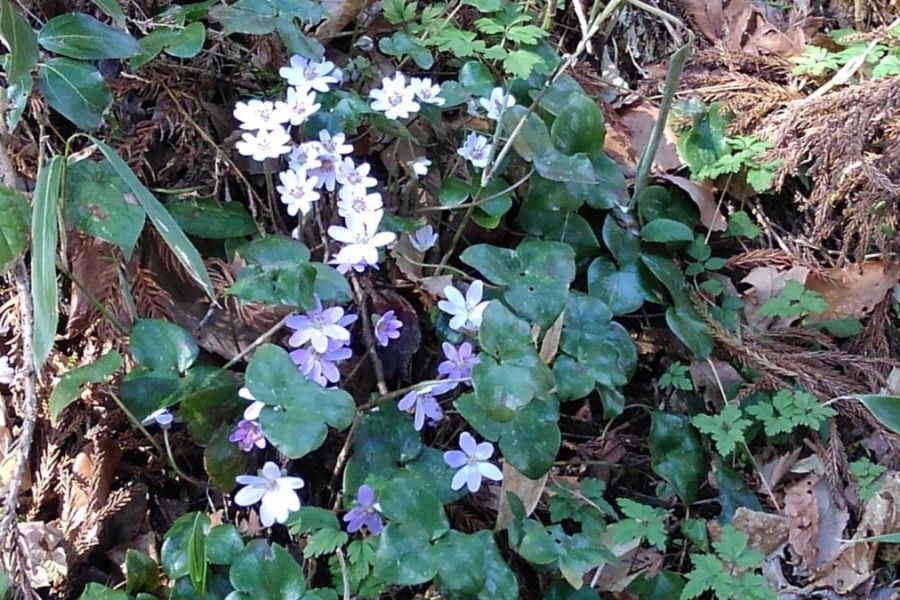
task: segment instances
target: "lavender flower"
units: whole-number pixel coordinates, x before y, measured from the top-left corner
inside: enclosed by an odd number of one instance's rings
[[[326,350],[320,353],[314,349],[300,348],[290,353],[290,357],[308,379],[315,382],[324,387],[331,383],[337,383],[340,379],[340,374],[336,363],[352,357],[352,351],[348,348],[333,340],[329,340]]]
[[[501,87],[496,87],[492,90],[489,98],[483,98],[479,100],[480,104],[487,112],[487,117],[492,120],[498,121],[505,110],[516,105],[516,100],[511,94],[507,94]]]
[[[261,476],[243,475],[236,477],[236,482],[245,486],[236,493],[234,500],[237,505],[246,507],[261,501],[259,514],[263,526],[269,527],[275,522],[283,523],[287,520],[290,512],[300,510],[300,499],[294,490],[304,487],[304,480],[298,477],[282,476],[280,468],[273,462],[267,461],[262,468]]]
[[[438,239],[438,236],[431,225],[425,225],[425,226],[417,230],[412,234],[409,237],[411,245],[418,251],[424,254],[428,250],[434,246]]]
[[[146,418],[141,421],[142,425],[149,425],[154,423],[164,429],[168,429],[174,421],[174,417],[166,408],[162,408],[151,413]]]
[[[228,438],[230,442],[238,443],[240,449],[245,452],[251,452],[254,448],[264,449],[266,446],[266,440],[262,432],[260,425],[254,420],[242,419],[238,424],[236,429],[232,432]]]
[[[350,333],[345,327],[339,324],[340,320],[344,317],[344,310],[340,307],[323,308],[319,297],[315,295],[316,307],[304,314],[289,316],[285,323],[287,327],[296,330],[287,343],[292,347],[299,347],[310,341],[314,351],[321,353],[326,352],[330,340],[345,343],[350,340]]]
[[[475,493],[480,489],[483,477],[495,481],[501,481],[503,477],[502,473],[498,467],[487,461],[492,456],[494,449],[492,444],[488,442],[477,444],[472,436],[467,432],[463,432],[460,437],[460,450],[452,450],[444,453],[444,461],[448,466],[459,469],[452,479],[451,489],[457,490],[466,485],[471,493]]]
[[[430,420],[428,424],[432,425],[440,421],[443,417],[443,413],[435,397],[453,389],[454,385],[442,383],[443,384],[433,384],[415,389],[404,396],[398,403],[398,408],[403,411],[409,411],[414,408],[414,427],[416,431],[421,431],[424,426],[426,417]]]
[[[390,340],[400,338],[400,330],[403,326],[403,322],[395,318],[395,311],[388,309],[377,321],[374,327],[374,331],[378,344],[383,347],[388,346]]]
[[[450,343],[444,342],[442,345],[442,349],[447,360],[441,362],[438,366],[438,373],[444,375],[450,379],[470,379],[473,366],[481,361],[479,357],[473,353],[473,346],[468,342],[463,342],[458,349]],[[467,383],[471,386],[471,380]]]
[[[380,505],[376,500],[373,488],[365,484],[358,487],[357,498],[357,506],[351,510],[343,517],[343,521],[348,523],[347,530],[350,533],[355,533],[365,526],[372,535],[379,535],[383,528],[383,521],[380,513],[381,509]]]
[[[451,315],[449,326],[455,330],[466,329],[474,332],[480,329],[483,313],[489,303],[486,301],[482,302],[483,288],[483,282],[476,280],[469,286],[464,298],[460,291],[451,285],[444,288],[446,299],[438,302],[439,309]]]
[[[474,168],[482,168],[486,167],[489,161],[492,145],[486,137],[473,132],[468,135],[464,145],[457,150],[457,154],[463,158],[469,160]]]

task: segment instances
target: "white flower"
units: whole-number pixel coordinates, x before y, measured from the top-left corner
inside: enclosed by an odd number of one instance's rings
[[[409,118],[410,114],[420,111],[420,105],[415,100],[415,89],[407,86],[405,76],[399,72],[392,78],[383,78],[381,89],[374,89],[370,91],[370,97],[374,99],[371,105],[372,109],[380,112],[384,112],[386,117],[393,120]]]
[[[383,216],[383,211],[378,210],[360,214],[350,213],[345,217],[346,227],[332,226],[328,228],[328,235],[335,240],[347,244],[339,252],[334,260],[335,264],[350,266],[364,265],[371,266],[377,265],[378,259],[378,248],[385,246],[395,241],[396,237],[394,233],[377,231]]]
[[[337,181],[343,186],[367,188],[375,187],[377,184],[377,180],[370,176],[371,164],[364,162],[358,165],[355,164],[352,158],[347,157],[342,160],[338,167],[337,174]]]
[[[296,216],[299,212],[305,215],[311,210],[311,203],[319,199],[320,194],[314,190],[318,179],[314,176],[309,176],[303,171],[289,170],[280,173],[279,178],[282,184],[276,187],[282,203],[286,205],[286,209],[289,215]]]
[[[165,408],[154,411],[144,419],[141,421],[142,425],[148,425],[154,423],[165,429],[169,428],[174,420],[174,416],[166,409]]]
[[[434,231],[432,225],[425,225],[425,226],[417,230],[412,234],[409,237],[410,242],[415,249],[422,253],[424,253],[435,245],[438,239],[438,235]]]
[[[455,330],[466,329],[474,332],[480,328],[484,311],[489,303],[486,301],[482,302],[483,288],[483,281],[477,280],[470,284],[464,298],[460,291],[451,285],[444,287],[444,293],[447,299],[438,301],[439,309],[453,316],[448,325]]]
[[[334,191],[337,179],[337,167],[339,158],[332,154],[322,152],[318,157],[319,166],[311,169],[309,173],[317,178],[316,187],[320,189],[323,187],[329,191]]]
[[[282,128],[291,118],[291,111],[283,102],[276,103],[253,99],[246,102],[237,102],[233,112],[235,118],[241,122],[240,128],[246,130],[253,130],[268,131]]]
[[[470,161],[475,168],[483,168],[487,166],[492,148],[492,144],[490,144],[488,138],[473,132],[468,135],[464,146],[457,150],[458,155]]]
[[[502,87],[496,87],[492,90],[489,98],[483,98],[479,99],[479,103],[487,112],[487,117],[492,120],[499,121],[502,112],[506,109],[516,105],[516,99],[510,94],[506,94]]]
[[[289,118],[290,125],[296,126],[300,125],[321,108],[321,104],[316,103],[316,92],[293,87],[288,87],[286,95],[286,100],[283,102],[277,102],[275,106],[287,111]]]
[[[466,485],[470,493],[476,493],[481,487],[482,477],[495,481],[501,481],[504,477],[499,468],[488,461],[493,454],[494,449],[492,444],[488,442],[476,443],[473,437],[467,432],[463,432],[460,436],[460,450],[452,450],[444,453],[444,461],[448,466],[459,469],[454,476],[451,483],[451,489],[458,490]]]
[[[239,397],[249,401],[251,403],[244,409],[243,418],[250,421],[257,421],[261,414],[261,410],[265,407],[264,403],[257,401],[247,387],[241,387],[238,392]]]
[[[292,170],[299,171],[308,171],[320,166],[320,161],[317,159],[321,151],[321,147],[319,143],[315,141],[311,141],[302,143],[292,148],[288,160],[289,166]]]
[[[253,160],[261,162],[270,158],[276,158],[290,151],[290,136],[284,128],[280,127],[271,131],[260,131],[256,133],[243,133],[241,140],[236,143],[236,148],[241,155],[250,156]]]
[[[370,193],[363,188],[344,186],[339,194],[340,199],[337,205],[339,216],[346,217],[350,214],[359,214],[368,213],[379,210],[383,208],[383,201],[380,193]],[[350,193],[343,193],[348,190]]]
[[[300,510],[300,499],[294,490],[304,487],[304,480],[298,477],[282,476],[280,468],[273,462],[267,460],[261,471],[262,476],[242,475],[236,477],[236,482],[245,486],[235,494],[234,500],[237,505],[246,507],[261,501],[261,505],[259,513],[262,525],[268,528],[276,522],[283,523],[287,520],[290,512]]]
[[[338,83],[338,79],[332,74],[336,66],[330,61],[319,63],[305,58],[295,54],[290,60],[290,67],[281,67],[279,73],[282,78],[286,79],[289,84],[295,86],[301,90],[314,90],[320,92],[328,92],[330,85]]]
[[[433,84],[431,78],[412,78],[410,81],[410,86],[413,90],[415,95],[421,102],[441,106],[445,105],[445,99],[439,96],[441,89],[439,85]]]
[[[346,137],[344,133],[337,133],[333,135],[328,131],[324,129],[319,131],[319,137],[321,148],[320,153],[328,153],[334,155],[336,162],[341,160],[341,155],[349,154],[353,152],[353,145],[345,143]]]
[[[10,385],[13,383],[15,375],[15,370],[10,363],[8,356],[0,356],[0,384],[6,385]]]
[[[425,157],[421,157],[409,162],[408,165],[411,169],[416,179],[423,177],[427,174],[432,162]]]

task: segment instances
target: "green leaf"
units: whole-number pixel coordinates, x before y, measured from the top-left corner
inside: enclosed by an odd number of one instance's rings
[[[574,252],[568,244],[526,239],[514,251],[485,244],[477,244],[466,249],[460,257],[463,262],[479,270],[491,283],[504,286],[504,300],[520,315],[544,328],[549,327],[564,308],[568,294],[568,287],[575,277]]]
[[[645,299],[637,269],[630,267],[626,267],[619,271],[609,258],[598,257],[590,264],[587,274],[588,288],[590,295],[599,299],[607,305],[614,315],[630,314],[640,309]]]
[[[220,490],[227,491],[234,487],[235,477],[248,472],[251,465],[248,453],[240,451],[237,445],[228,439],[234,428],[233,424],[227,424],[219,427],[207,440],[203,455],[204,468],[211,484]]]
[[[331,554],[346,543],[349,538],[347,533],[335,528],[328,527],[320,530],[309,537],[303,552],[304,558],[311,559],[327,554]]]
[[[244,543],[240,534],[234,525],[225,523],[215,526],[208,531],[206,540],[207,548],[207,558],[211,564],[218,565],[230,565],[234,559],[241,551],[244,547]]]
[[[483,590],[487,576],[487,568],[483,538],[476,534],[465,534],[452,529],[434,545],[434,554],[437,561],[438,571],[437,581],[440,588],[451,591],[455,593],[472,595],[477,594]]]
[[[205,530],[208,526],[208,518],[204,524],[205,515],[198,513],[195,518],[191,529],[191,533],[188,540],[187,556],[188,564],[188,572],[191,582],[201,598],[205,598],[207,594],[207,571],[208,565],[206,553],[206,541]]]
[[[460,69],[458,77],[459,83],[466,92],[474,96],[489,97],[494,85],[494,78],[488,68],[479,61],[467,61]]]
[[[677,242],[691,242],[694,238],[691,228],[678,221],[662,218],[651,221],[642,227],[640,235],[642,240],[648,242],[664,243]]]
[[[304,245],[285,236],[273,235],[255,240],[238,248],[237,253],[247,265],[240,271],[236,282],[229,288],[228,293],[248,302],[252,301],[309,308],[315,305],[313,295],[317,272],[309,262],[309,251]]]
[[[86,384],[100,382],[110,376],[121,367],[123,363],[121,355],[115,351],[110,351],[92,363],[72,370],[65,373],[52,391],[49,402],[49,409],[51,421],[54,425],[58,423],[59,416],[65,408],[79,397]]]
[[[862,395],[850,395],[842,397],[844,399],[849,399],[858,401],[862,403],[880,423],[895,433],[900,433],[900,396],[871,394],[866,394]]]
[[[52,58],[39,65],[39,85],[50,106],[81,129],[92,130],[100,126],[104,112],[111,101],[112,96],[102,76],[96,68],[89,64],[65,58]]]
[[[114,590],[97,583],[91,583],[87,585],[78,600],[130,600],[130,596],[126,592],[119,590]]]
[[[27,246],[30,224],[30,208],[27,200],[21,192],[5,185],[0,185],[0,213],[3,217],[0,221],[0,274],[5,273],[16,259],[24,252]]]
[[[401,524],[409,530],[419,531],[423,537],[433,541],[448,531],[449,525],[439,498],[426,490],[419,490],[413,474],[400,472],[396,475],[381,489],[378,497],[384,516],[392,522]]]
[[[744,431],[753,423],[747,419],[743,419],[741,410],[736,404],[727,404],[717,415],[698,414],[691,419],[691,423],[701,432],[712,437],[716,445],[717,453],[724,457],[730,455],[736,448],[738,444],[745,442]]]
[[[111,27],[91,16],[83,13],[68,13],[50,19],[38,33],[38,42],[44,49],[70,58],[85,60],[120,59],[132,57],[141,52],[138,42],[128,33]]]
[[[420,42],[403,31],[399,31],[394,33],[391,37],[382,37],[379,41],[379,50],[385,54],[392,56],[410,56],[420,69],[430,69],[434,64],[434,56]]]
[[[190,333],[179,326],[165,321],[152,319],[140,319],[135,324],[131,332],[129,344],[130,351],[135,360],[143,366],[153,371],[167,371],[173,374],[183,374],[196,360],[199,350],[197,345]]]
[[[760,229],[750,218],[747,212],[743,211],[737,211],[730,217],[726,231],[722,235],[722,237],[744,237],[751,240],[756,239],[760,233]]]
[[[619,498],[617,502],[622,512],[627,518],[620,521],[612,526],[612,537],[615,543],[620,544],[629,542],[636,539],[646,540],[650,544],[657,547],[660,551],[664,551],[668,535],[665,525],[666,511],[636,502],[627,498]]]
[[[206,37],[206,30],[205,25],[201,22],[194,22],[179,31],[177,35],[166,44],[163,49],[166,53],[174,57],[181,58],[191,58],[195,56],[202,50]]]
[[[527,79],[532,73],[537,66],[544,64],[544,60],[536,53],[528,50],[521,49],[508,52],[503,62],[504,71],[516,77]]]
[[[463,180],[457,177],[451,177],[444,180],[438,193],[438,198],[441,205],[450,207],[460,205],[468,199],[470,190],[469,185]]]
[[[207,198],[201,198],[170,203],[167,207],[170,213],[175,220],[187,234],[208,239],[225,239],[253,235],[257,233],[256,223],[245,207],[237,202],[220,203],[213,199]]]
[[[9,0],[0,0],[0,39],[9,51],[9,62],[6,72],[8,82],[18,81],[25,77],[36,63],[38,58],[38,50],[37,37],[26,19],[21,16],[12,6]]]
[[[351,425],[355,412],[355,405],[352,397],[345,391],[338,389],[327,389],[307,380],[294,364],[285,349],[266,343],[256,350],[247,368],[246,385],[255,398],[266,405],[260,418],[260,423],[269,441],[284,454],[291,458],[299,458],[322,446],[327,434],[327,425],[342,431]]]
[[[203,512],[193,512],[181,516],[175,521],[165,535],[161,551],[161,563],[165,572],[171,580],[187,576],[189,572],[188,549],[195,522],[198,518],[205,529],[209,526],[209,519]]]
[[[438,562],[433,548],[428,537],[422,535],[421,529],[398,523],[391,523],[385,527],[380,536],[381,540],[376,555],[373,573],[384,580],[397,585],[406,586],[418,585],[429,581],[437,575]]]
[[[722,511],[717,520],[723,524],[730,523],[737,509],[741,507],[746,507],[755,511],[764,510],[753,491],[749,489],[742,476],[729,466],[729,464],[717,456],[713,462],[713,472],[715,484],[719,491],[718,501]]]
[[[126,17],[117,0],[92,0],[93,3],[105,14],[113,19],[120,28],[124,29],[126,25]]]
[[[129,187],[137,198],[161,236],[178,260],[212,300],[216,298],[216,294],[202,258],[199,253],[172,217],[153,195],[138,179],[128,166],[116,153],[113,149],[103,142],[91,136],[87,136],[100,150],[116,171]]]
[[[141,592],[154,593],[158,588],[160,583],[159,581],[158,566],[154,560],[145,554],[129,548],[126,553],[125,570],[127,575],[126,582],[126,589],[129,593],[134,594]]]
[[[229,572],[229,579],[236,590],[245,594],[247,598],[254,600],[300,600],[306,591],[306,582],[301,567],[286,549],[277,544],[270,544],[261,538],[248,543],[232,562]]]
[[[666,321],[669,327],[688,348],[699,358],[703,359],[711,354],[714,346],[715,340],[695,310],[687,305],[669,307],[666,312]]]
[[[142,231],[145,220],[145,211],[135,200],[129,189],[107,161],[97,162],[84,160],[68,166],[66,173],[64,214],[67,221],[73,223],[77,229],[91,236],[113,244],[121,248],[127,259],[131,253]]]
[[[565,154],[573,155],[579,152],[589,154],[598,152],[602,153],[606,131],[602,112],[594,100],[583,94],[571,94],[568,99],[562,111],[551,126],[551,137],[556,147]]]
[[[40,371],[53,346],[58,324],[58,291],[56,277],[56,257],[59,234],[57,217],[60,198],[60,190],[65,168],[65,157],[57,155],[40,168],[35,186],[31,234],[32,242],[31,289],[34,315],[33,361],[36,371]]]
[[[708,472],[704,450],[698,434],[690,424],[688,417],[660,412],[653,412],[651,416],[651,427],[649,440],[651,457],[651,467],[655,473],[669,483],[685,504],[691,504],[695,499],[700,484]]]

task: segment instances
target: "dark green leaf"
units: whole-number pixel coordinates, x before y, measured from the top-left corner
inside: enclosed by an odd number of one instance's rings
[[[605,139],[605,126],[602,112],[594,100],[583,94],[571,94],[562,112],[558,115],[551,128],[551,136],[554,143],[561,152],[567,155],[573,155],[581,152],[589,155],[598,152],[602,153]]]
[[[213,199],[204,198],[170,203],[167,208],[175,220],[187,234],[209,239],[225,239],[252,235],[257,233],[256,223],[244,206],[237,202],[220,203]]]
[[[241,536],[233,524],[221,524],[211,528],[208,533],[206,541],[207,547],[207,557],[210,563],[216,565],[230,565],[234,558],[244,547],[244,543]]]
[[[39,85],[50,106],[80,128],[86,130],[94,130],[102,124],[103,114],[113,97],[98,70],[90,64],[65,58],[53,58],[42,63],[39,68]]]
[[[468,61],[460,69],[458,77],[459,83],[466,92],[474,96],[489,97],[494,85],[494,79],[490,71],[484,64],[479,61]]]
[[[508,133],[513,132],[523,119],[524,123],[513,143],[513,147],[523,160],[531,162],[549,151],[553,150],[550,134],[546,124],[536,114],[528,111],[526,107],[517,105],[504,110],[502,122],[504,131]],[[560,181],[555,177],[548,177],[542,173],[548,180]]]
[[[206,34],[206,29],[204,24],[200,22],[195,22],[190,24],[178,32],[177,36],[175,37],[164,46],[164,51],[170,55],[179,58],[191,58],[197,55],[202,49],[205,42]]]
[[[434,553],[438,567],[438,585],[442,588],[458,594],[476,595],[483,590],[487,576],[487,566],[483,539],[476,534],[464,534],[455,530],[451,530],[434,545]]]
[[[209,478],[210,483],[220,490],[225,491],[232,489],[235,484],[235,477],[248,472],[250,465],[249,455],[241,451],[237,445],[228,439],[230,434],[234,429],[233,425],[223,425],[211,435],[205,446],[203,456],[204,468]]]
[[[724,461],[716,456],[713,469],[716,485],[719,490],[719,502],[722,509],[718,519],[720,523],[725,524],[731,523],[736,510],[741,507],[746,507],[753,511],[763,511],[762,506],[755,494],[749,488],[740,474],[736,472]]]
[[[619,271],[609,258],[599,257],[591,263],[587,274],[588,288],[590,295],[598,298],[606,304],[614,315],[630,314],[640,309],[644,302],[644,295],[637,269],[629,266]]]
[[[110,146],[91,136],[86,136],[97,146],[119,175],[131,189],[167,245],[187,271],[202,288],[210,298],[215,298],[216,294],[201,256],[172,217],[153,195],[138,179],[128,166]]]
[[[29,206],[27,200],[21,192],[4,185],[0,185],[0,235],[0,274],[5,273],[16,259],[23,253],[27,246],[30,224]]]
[[[72,370],[65,373],[52,391],[49,402],[49,410],[52,424],[56,424],[60,415],[65,408],[79,397],[85,384],[101,382],[114,373],[123,365],[121,355],[115,351],[110,351],[92,363]]]
[[[570,156],[561,153],[553,147],[542,154],[535,157],[533,162],[536,170],[543,177],[556,181],[589,184],[595,184],[599,182],[592,163],[587,155],[580,153]]]
[[[206,538],[205,531],[209,524],[208,519],[201,513],[197,513],[193,523],[188,541],[187,556],[189,578],[202,599],[207,596],[207,574],[208,564],[206,554]]]
[[[126,592],[119,590],[114,590],[97,583],[91,583],[87,585],[78,600],[130,600],[129,596]]]
[[[124,13],[117,0],[91,0],[103,13],[112,18],[120,28],[124,29],[126,25],[126,18]]]
[[[131,353],[135,360],[143,366],[154,371],[168,371],[174,374],[183,374],[195,361],[198,355],[199,349],[193,338],[187,331],[175,324],[160,320],[148,319],[142,319],[137,321],[131,332],[129,347]]]
[[[687,226],[680,222],[669,219],[661,218],[648,222],[641,230],[640,236],[642,240],[648,242],[664,243],[677,242],[691,242],[694,238],[692,230]]]
[[[351,301],[352,297],[349,285],[346,278],[342,275],[334,268],[319,262],[311,263],[316,271],[314,292],[323,304],[343,304]]]
[[[416,479],[412,474],[400,472],[381,488],[379,499],[383,514],[392,522],[401,524],[409,531],[415,530],[421,532],[422,537],[433,540],[445,534],[450,527],[439,498],[426,490],[419,489]]]
[[[900,433],[900,396],[871,394],[846,396],[846,398],[856,400],[860,402],[871,412],[874,417],[886,427],[895,433]]]
[[[130,256],[144,225],[145,211],[135,200],[128,187],[117,174],[108,162],[96,162],[84,160],[69,166],[66,173],[64,213],[67,221],[71,222],[81,231],[91,236],[119,246],[125,254],[126,258]]]
[[[627,331],[620,325],[612,320],[612,313],[602,301],[594,297],[572,292],[569,297],[565,323],[561,339],[560,347],[563,352],[575,358],[598,383],[611,387],[624,386],[631,378],[637,365],[637,353],[633,341]]]
[[[125,569],[127,574],[126,583],[126,589],[129,593],[134,594],[140,592],[154,593],[159,586],[159,581],[158,566],[154,560],[145,554],[129,548],[126,553]]]
[[[234,558],[228,575],[234,588],[253,600],[300,600],[306,591],[306,583],[301,567],[285,548],[262,539],[258,539],[251,542]]]
[[[35,187],[31,235],[32,241],[31,260],[31,273],[32,301],[34,316],[33,362],[36,370],[40,371],[53,346],[58,324],[58,291],[56,277],[56,257],[59,234],[58,227],[58,210],[60,198],[60,190],[65,168],[65,157],[57,155],[39,169]]]
[[[429,581],[436,575],[438,562],[428,537],[422,535],[421,529],[402,524],[391,523],[383,530],[375,559],[374,572],[378,577],[393,584],[405,586],[418,585]]]
[[[310,252],[300,243],[285,236],[269,236],[250,242],[237,251],[246,264],[239,274],[237,281],[229,288],[228,292],[246,302],[251,301],[310,308],[315,304],[313,295],[317,271],[308,261]]]
[[[68,13],[50,19],[38,33],[38,41],[42,47],[49,51],[71,58],[85,60],[116,59],[128,58],[141,52],[138,42],[128,33],[111,27],[91,16],[83,13]]]
[[[327,434],[327,425],[342,431],[351,425],[355,412],[355,405],[352,397],[345,391],[338,389],[326,389],[306,379],[291,360],[287,352],[277,346],[266,344],[256,350],[247,368],[246,385],[255,398],[268,406],[263,409],[260,422],[268,440],[289,458],[299,458],[320,447]]]
[[[666,321],[669,327],[678,337],[698,358],[703,359],[711,354],[714,346],[715,340],[696,311],[689,305],[669,307],[666,312]]]
[[[0,39],[9,51],[10,58],[6,73],[8,82],[18,81],[25,77],[36,63],[38,58],[38,50],[37,37],[26,19],[21,16],[12,6],[9,0],[0,0]]]
[[[394,33],[391,37],[382,37],[379,41],[379,49],[385,54],[392,56],[410,56],[420,69],[430,69],[434,64],[434,58],[429,50],[426,49],[420,42],[403,31],[399,31]]]
[[[627,590],[637,596],[639,600],[656,600],[662,598],[678,598],[684,586],[684,579],[680,574],[668,570],[664,570],[649,578],[645,574],[636,579],[628,586]]]
[[[212,7],[209,12],[209,19],[222,23],[224,36],[234,33],[242,33],[256,35],[263,35],[271,33],[275,30],[275,21],[277,12],[272,2],[268,0],[239,0],[232,5],[218,4]]]
[[[189,571],[188,562],[188,548],[193,530],[195,520],[200,519],[204,529],[209,527],[209,519],[204,513],[194,512],[183,515],[177,519],[166,533],[161,552],[161,560],[163,568],[170,579],[175,579],[187,576]]]
[[[689,422],[689,417],[654,411],[651,416],[650,446],[651,458],[651,466],[654,472],[669,483],[685,504],[691,504],[696,497],[700,484],[707,473],[707,465],[704,451],[699,435]]]

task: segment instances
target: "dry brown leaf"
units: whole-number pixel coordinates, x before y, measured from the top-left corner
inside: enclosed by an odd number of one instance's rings
[[[320,4],[324,12],[329,17],[316,29],[316,37],[319,39],[329,39],[334,37],[359,16],[369,2],[369,0],[321,0]]]
[[[763,465],[760,470],[762,479],[759,484],[757,490],[760,493],[766,493],[766,483],[770,489],[775,490],[785,475],[791,472],[791,468],[796,464],[802,449],[798,448],[792,452],[782,455],[775,459]]]
[[[704,398],[708,406],[715,407],[721,406],[725,401],[721,392],[720,386],[726,389],[733,384],[746,382],[742,375],[731,365],[724,361],[712,359],[708,361],[695,361],[690,364],[690,372],[692,383],[695,389],[704,391]]]
[[[781,291],[789,280],[805,283],[810,270],[805,267],[796,266],[786,270],[779,270],[774,267],[768,266],[753,268],[741,282],[749,285],[750,289],[743,294],[744,308],[744,313],[749,323],[759,329],[764,330],[775,325],[776,327],[788,324],[790,320],[781,319],[776,323],[774,318],[757,316],[759,307]]]
[[[696,182],[683,177],[665,174],[660,174],[658,177],[675,185],[687,193],[691,199],[697,206],[700,213],[701,223],[708,229],[715,231],[725,231],[727,227],[727,221],[720,211],[716,202],[712,183],[708,181],[702,182]]]
[[[767,556],[779,548],[788,540],[789,530],[788,519],[782,515],[774,514],[751,510],[745,507],[741,507],[736,510],[731,525],[748,536],[748,546],[758,550]]]
[[[815,563],[818,550],[815,543],[819,518],[818,509],[813,488],[820,479],[817,475],[810,475],[790,487],[785,494],[783,511],[788,521],[788,540],[805,564],[810,565]]]
[[[521,500],[525,510],[525,515],[529,516],[536,508],[546,484],[548,474],[544,474],[541,478],[534,480],[528,478],[517,470],[508,462],[503,462],[503,479],[499,494],[498,512],[495,531],[504,530],[512,519],[512,515],[507,498],[507,493],[513,493]]]
[[[821,294],[828,305],[825,311],[809,318],[816,320],[825,320],[846,317],[861,318],[869,314],[891,291],[900,279],[900,264],[885,265],[882,261],[872,261],[825,271],[823,276],[812,273],[806,278],[806,287]]]
[[[544,336],[539,352],[539,356],[544,363],[549,365],[557,355],[559,347],[562,330],[565,318],[565,310],[558,317]]]
[[[28,564],[23,566],[27,572],[28,581],[34,588],[45,588],[65,580],[68,570],[68,564],[63,533],[55,527],[43,522],[35,521],[18,524],[19,531],[22,536],[25,552],[29,558]]]
[[[818,571],[809,585],[805,588],[807,592],[822,588],[830,588],[840,594],[849,593],[870,580],[873,575],[873,566],[879,543],[859,541],[871,537],[900,531],[900,473],[892,472],[885,477],[883,486],[867,506],[851,542],[843,545],[837,557]]]
[[[618,110],[614,118],[608,120],[604,149],[616,162],[634,168],[649,140],[659,116],[659,108],[645,101]],[[654,160],[654,169],[661,172],[674,171],[685,165],[677,152],[674,142],[677,136],[666,126],[665,134],[661,139]]]

